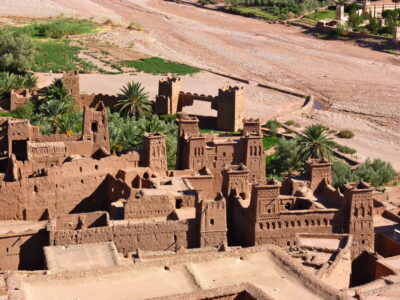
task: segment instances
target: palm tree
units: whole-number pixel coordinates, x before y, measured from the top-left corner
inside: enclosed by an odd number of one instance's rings
[[[46,101],[39,107],[39,111],[42,116],[50,121],[53,131],[54,132],[56,132],[57,128],[58,118],[69,110],[69,103],[61,101],[55,99],[51,99],[47,101]]]
[[[38,82],[37,77],[32,74],[27,74],[29,75],[25,75],[24,80],[24,87],[30,91],[31,93],[37,88],[37,84]]]
[[[9,94],[14,87],[15,81],[15,75],[11,73],[7,72],[1,72],[0,75],[0,99],[1,99]]]
[[[45,100],[56,100],[64,102],[68,102],[73,100],[72,97],[72,96],[68,90],[63,86],[54,85],[50,85],[46,90]]]
[[[55,119],[55,125],[58,133],[71,135],[74,134],[80,134],[82,131],[82,114],[72,112],[74,113],[65,113],[56,118]]]
[[[119,100],[115,106],[123,116],[133,116],[137,117],[142,116],[148,116],[151,112],[151,103],[149,100],[149,95],[144,89],[141,85],[141,83],[129,82],[121,89],[121,94],[118,95]]]
[[[308,126],[298,138],[298,142],[300,149],[300,155],[303,161],[307,160],[311,158],[320,158],[331,159],[333,151],[333,143],[332,139],[328,137],[327,128],[318,124]]]

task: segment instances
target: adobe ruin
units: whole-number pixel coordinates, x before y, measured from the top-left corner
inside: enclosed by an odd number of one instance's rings
[[[219,89],[217,96],[193,94],[182,91],[183,85],[181,78],[171,77],[161,78],[159,82],[159,88],[155,103],[154,110],[158,115],[169,114],[175,114],[182,111],[185,106],[192,106],[195,101],[211,102],[211,108],[217,111],[216,124],[216,130],[235,132],[242,128],[242,121],[245,116],[245,98],[243,88],[229,86],[224,88]]]
[[[44,136],[26,120],[0,118],[0,270],[51,270],[64,278],[63,272],[90,272],[94,269],[121,270],[152,267],[155,263],[180,267],[182,263],[208,262],[217,268],[219,259],[256,259],[273,255],[278,262],[289,264],[303,279],[307,288],[318,286],[325,299],[348,299],[338,288],[348,291],[349,287],[397,274],[397,270],[389,257],[400,255],[400,244],[391,238],[388,222],[392,222],[391,228],[397,228],[400,218],[391,215],[384,205],[384,195],[364,182],[347,183],[342,192],[332,187],[332,163],[324,160],[309,160],[307,174],[303,177],[290,177],[280,182],[266,177],[265,166],[266,157],[263,148],[260,121],[256,119],[244,119],[241,134],[204,134],[199,131],[199,121],[196,117],[183,115],[177,120],[179,127],[177,139],[177,164],[175,170],[168,170],[165,137],[159,132],[145,134],[143,148],[127,151],[117,157],[110,154],[107,114],[104,104],[100,102],[95,108],[84,107],[83,132],[81,136],[61,135]],[[26,273],[14,273],[5,277],[9,299],[21,299],[21,289],[11,291],[14,276]],[[245,291],[258,295],[254,299],[268,299],[268,292],[254,292],[252,284],[236,291],[236,296]],[[79,260],[82,255],[89,255],[87,266]],[[224,296],[226,285],[222,285],[216,293]],[[39,283],[45,275],[32,275]],[[314,272],[306,273],[302,268],[311,268]],[[214,292],[205,288],[201,295]],[[332,286],[332,282],[339,282],[338,286]],[[400,281],[392,281],[393,286]]]

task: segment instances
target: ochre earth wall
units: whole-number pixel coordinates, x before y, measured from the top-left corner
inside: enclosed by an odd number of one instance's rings
[[[193,248],[198,247],[198,228],[195,219],[189,219],[191,220],[177,221],[145,222],[129,223],[122,225],[118,225],[78,230],[59,230],[50,232],[50,245],[64,245],[113,241],[119,252],[125,255],[132,252],[136,252],[139,249],[151,251],[160,251],[175,250],[181,247],[186,248]]]
[[[17,234],[10,233],[5,235],[0,236],[0,271],[9,270],[16,270],[20,269],[27,270],[32,270],[43,269],[44,265],[43,246],[48,245],[48,233],[45,229],[40,231]]]
[[[21,180],[12,182],[1,182],[0,187],[0,220],[38,220],[44,217],[47,210],[51,217],[55,217],[73,212],[83,212],[101,210],[107,210],[107,204],[106,178],[107,174],[111,174],[115,176],[119,169],[125,169],[134,168],[139,165],[140,155],[136,152],[131,152],[127,154],[119,157],[113,156],[107,157],[100,160],[88,159],[75,160],[61,165],[48,168],[46,171],[47,176],[43,176],[28,178],[22,178]]]

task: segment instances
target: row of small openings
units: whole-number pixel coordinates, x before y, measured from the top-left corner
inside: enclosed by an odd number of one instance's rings
[[[250,146],[250,151],[249,155],[252,156],[261,156],[263,152],[263,150],[261,146]]]
[[[96,164],[94,168],[97,170],[99,169],[99,166],[97,165]],[[83,172],[83,168],[81,167],[79,168],[80,172]]]
[[[282,222],[276,222],[278,223],[273,222],[269,223],[270,222],[265,223],[266,230],[271,228],[274,229],[278,228],[279,229],[283,227],[285,228],[294,227],[298,226],[298,227],[302,226],[302,222],[298,220],[299,221],[291,221],[290,223],[287,221],[280,223]],[[314,221],[315,220],[308,221],[310,220],[305,220],[304,223],[305,226],[313,226],[318,225],[316,226],[321,226],[321,224],[324,226],[332,225],[334,220],[330,220],[324,219],[323,220],[322,224],[320,220]],[[264,229],[264,225],[265,224],[261,223],[259,225],[260,229]]]

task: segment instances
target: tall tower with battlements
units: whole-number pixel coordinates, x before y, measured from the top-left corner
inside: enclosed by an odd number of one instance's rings
[[[181,78],[169,77],[165,77],[167,78],[162,78],[159,82],[159,87],[158,94],[156,98],[155,109],[155,113],[162,115],[163,114],[175,114],[178,112],[179,100],[180,93],[182,90],[182,83]]]
[[[264,152],[262,140],[262,134],[247,134],[245,137],[245,156],[244,163],[249,170],[250,171],[249,178],[250,181],[260,183],[265,183],[266,179],[266,172],[265,170],[266,166],[265,161],[266,163],[266,156]]]
[[[74,99],[76,100],[79,98],[80,94],[80,85],[79,72],[77,71],[71,71],[69,72],[64,72],[63,75],[62,79],[64,87],[68,90]]]
[[[186,168],[187,163],[184,162],[188,160],[187,153],[188,144],[185,136],[193,135],[197,135],[200,133],[199,128],[199,121],[197,117],[183,116],[177,120],[178,124],[178,132],[177,151],[176,168],[179,169]]]
[[[245,99],[244,92],[243,88],[229,86],[229,87],[223,89],[219,89],[218,100],[217,104],[218,108],[217,121],[217,126],[219,130],[222,130],[235,132],[242,128],[245,111]]]
[[[372,192],[373,190],[370,185],[362,181],[355,183],[349,183],[345,184],[344,197],[348,210],[348,233],[353,236],[352,251],[351,251],[353,261],[365,251],[374,252],[374,237],[373,214],[373,203]]]
[[[333,183],[332,182],[332,163],[324,159],[313,159],[309,161],[308,162],[308,170],[310,178],[310,188],[314,194],[314,191],[318,193],[324,181],[329,184]]]
[[[94,109],[85,106],[83,110],[83,130],[82,139],[87,141],[92,140],[95,146],[94,152],[98,149],[103,148],[110,152],[110,144],[108,123],[107,112],[103,102],[100,102]]]
[[[154,133],[146,133],[144,137],[145,163],[145,165],[152,169],[154,171],[159,172],[163,172],[167,171],[167,153],[166,149],[165,136],[159,132]]]
[[[226,209],[226,202],[222,195],[218,194],[215,200],[211,201],[207,200],[201,200],[197,205],[196,210],[197,220],[199,220],[199,243],[201,248],[206,247],[219,247],[223,245],[227,246],[227,232]]]

